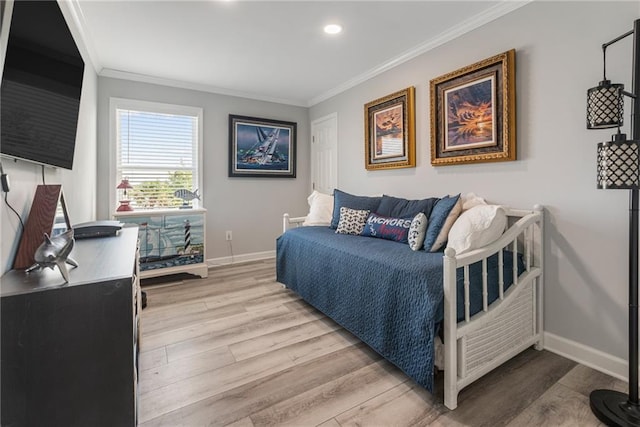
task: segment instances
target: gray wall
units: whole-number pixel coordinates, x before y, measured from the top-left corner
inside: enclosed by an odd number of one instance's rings
[[[384,193],[417,198],[472,191],[492,201],[516,207],[530,207],[537,203],[546,205],[545,331],[620,358],[626,359],[628,196],[624,191],[595,190],[595,143],[608,139],[612,132],[585,130],[585,93],[601,79],[601,44],[632,28],[632,21],[640,16],[639,2],[535,2],[309,109],[96,76],[89,63],[86,67],[73,171],[47,169],[47,183],[62,183],[73,223],[109,217],[114,207],[108,206],[109,96],[197,106],[204,108],[204,199],[208,214],[208,259],[231,256],[223,231],[234,230],[233,250],[236,255],[273,250],[283,211],[302,216],[307,211],[305,199],[309,191],[309,122],[337,111],[339,126],[339,185],[343,190],[365,194]],[[512,162],[441,167],[429,166],[429,80],[458,68],[512,48],[517,50],[518,161]],[[228,147],[228,117],[230,113],[298,122],[298,179],[244,179],[227,177]],[[411,85],[416,86],[417,168],[368,172],[364,169],[363,104]],[[9,200],[26,220],[36,185],[41,182],[39,166],[4,159],[3,164],[12,181]],[[630,87],[631,42],[627,39],[608,49],[608,76]],[[2,236],[0,259],[4,272],[8,269],[18,242],[19,225],[15,217],[3,204],[0,213]]]
[[[115,97],[201,107],[204,113],[203,186],[200,192],[203,196],[204,207],[208,209],[207,220],[207,259],[222,259],[222,263],[230,261],[231,248],[225,238],[225,230],[233,230],[232,250],[238,262],[238,256],[275,250],[275,239],[281,232],[281,219],[284,212],[305,213],[309,186],[309,132],[308,110],[303,108],[204,92],[117,79],[99,77],[98,123],[98,217],[108,219],[116,207],[108,206],[109,182],[109,98]],[[228,114],[234,114],[297,122],[297,178],[228,178]]]
[[[604,191],[595,189],[596,143],[610,138],[612,131],[587,131],[585,127],[586,90],[602,79],[602,44],[633,28],[633,20],[640,18],[640,2],[533,2],[505,16],[311,108],[310,121],[335,111],[339,118],[339,185],[343,190],[362,194],[383,193],[418,198],[463,192],[474,192],[492,201],[523,209],[541,203],[546,207],[545,331],[624,359],[627,353],[627,290],[628,194],[624,191]],[[432,167],[430,163],[429,80],[511,48],[516,48],[517,88],[517,130],[518,160],[514,162]],[[363,104],[411,85],[416,87],[417,168],[369,172],[364,169]],[[607,49],[608,77],[631,87],[631,40],[627,39]]]
[[[84,45],[71,19],[65,14],[66,19],[85,62],[85,67],[76,141],[73,171],[45,167],[46,184],[62,184],[70,219],[73,224],[95,219],[96,193],[96,112],[98,79]],[[11,189],[8,195],[8,199],[26,223],[37,184],[42,184],[41,167],[32,163],[2,158],[2,165],[11,182]],[[0,210],[1,233],[0,258],[2,273],[10,269],[18,246],[21,233],[20,225],[15,215],[6,206],[3,201]]]

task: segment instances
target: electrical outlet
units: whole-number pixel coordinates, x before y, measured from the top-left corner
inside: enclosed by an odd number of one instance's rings
[[[226,233],[226,239],[227,241],[231,241],[232,239],[232,232],[231,230],[227,230]]]

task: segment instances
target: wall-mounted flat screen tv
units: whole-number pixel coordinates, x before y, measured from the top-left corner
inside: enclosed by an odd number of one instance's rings
[[[5,156],[72,170],[84,67],[84,62],[57,2],[51,1],[14,1],[0,93],[0,153]]]

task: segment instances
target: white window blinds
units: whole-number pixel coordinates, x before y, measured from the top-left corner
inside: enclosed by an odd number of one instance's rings
[[[199,114],[172,114],[164,112],[144,111],[137,109],[116,108],[117,158],[116,186],[122,179],[126,179],[133,188],[128,190],[127,197],[133,210],[146,209],[162,209],[178,207],[184,203],[183,199],[192,197],[198,185],[199,180],[198,173],[199,118]]]

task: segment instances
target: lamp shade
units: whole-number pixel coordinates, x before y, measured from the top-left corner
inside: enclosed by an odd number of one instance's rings
[[[119,189],[125,190],[125,195],[127,189],[131,189],[133,188],[129,182],[127,178],[123,178],[116,188]]]
[[[640,141],[626,140],[626,134],[619,134],[613,136],[612,141],[599,143],[597,147],[597,189],[640,189],[639,155]]]
[[[587,129],[600,129],[618,127],[622,126],[623,122],[623,107],[624,103],[622,94],[625,85],[619,84],[613,84],[608,80],[602,80],[599,85],[588,90],[587,95]]]

